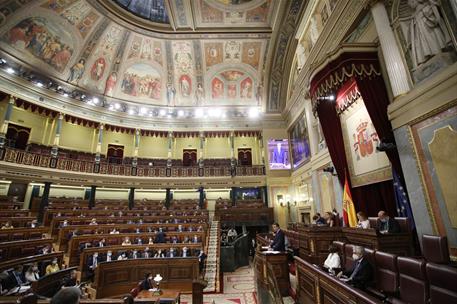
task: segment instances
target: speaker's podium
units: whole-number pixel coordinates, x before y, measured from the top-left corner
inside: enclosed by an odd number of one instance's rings
[[[282,296],[284,297],[289,295],[290,284],[287,252],[269,251],[267,247],[258,247],[256,250],[254,265],[257,287],[267,290],[272,289],[271,274],[275,277],[277,284]]]

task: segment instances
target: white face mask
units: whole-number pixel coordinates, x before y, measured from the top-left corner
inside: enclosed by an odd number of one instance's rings
[[[108,256],[112,256],[112,253],[108,252],[107,254]]]

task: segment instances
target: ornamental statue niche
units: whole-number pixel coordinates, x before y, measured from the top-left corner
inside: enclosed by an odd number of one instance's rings
[[[450,26],[456,19],[454,14],[445,14],[440,3],[447,1],[429,0],[401,0],[399,4],[391,7],[398,10],[393,16],[394,26],[401,29],[400,33],[398,32],[414,82],[418,83],[426,79],[436,72],[450,65],[457,60],[457,56],[455,50],[455,40]],[[450,2],[457,0],[448,0]]]

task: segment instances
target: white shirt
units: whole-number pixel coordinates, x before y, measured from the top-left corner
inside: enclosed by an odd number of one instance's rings
[[[368,219],[367,220],[361,221],[358,222],[357,227],[357,228],[368,229],[370,228],[370,223]]]
[[[328,268],[329,269],[340,268],[341,266],[340,258],[337,252],[334,253],[330,253],[324,263],[324,267]]]
[[[25,279],[29,282],[34,282],[38,280],[39,278],[39,274],[34,272],[26,272],[25,275]]]

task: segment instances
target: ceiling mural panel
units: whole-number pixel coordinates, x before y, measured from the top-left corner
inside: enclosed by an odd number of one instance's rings
[[[140,17],[151,21],[157,23],[169,24],[169,19],[165,4],[165,0],[110,0],[115,2],[122,7],[128,11]]]
[[[11,0],[0,5],[0,46],[1,52],[40,73],[50,76],[70,86],[70,90],[79,90],[100,96],[107,102],[127,102],[155,106],[263,106],[271,111],[280,109],[276,106],[270,107],[262,103],[268,102],[263,74],[272,59],[267,50],[272,34],[271,25],[283,0],[176,0],[168,7],[168,2],[157,0],[140,1],[128,0],[109,0],[116,9],[122,11],[127,8],[136,14],[157,22],[151,19],[154,14],[163,14],[159,18],[173,18],[176,33],[157,32],[131,27],[137,18],[128,24],[114,13],[106,14],[107,7],[102,6],[100,1],[76,0]],[[204,32],[201,28],[217,28],[219,32]],[[192,33],[179,32],[179,28],[190,28]],[[242,32],[247,29],[259,29],[259,32]],[[166,9],[171,9],[174,13],[168,14]],[[154,12],[147,15],[149,8]]]

